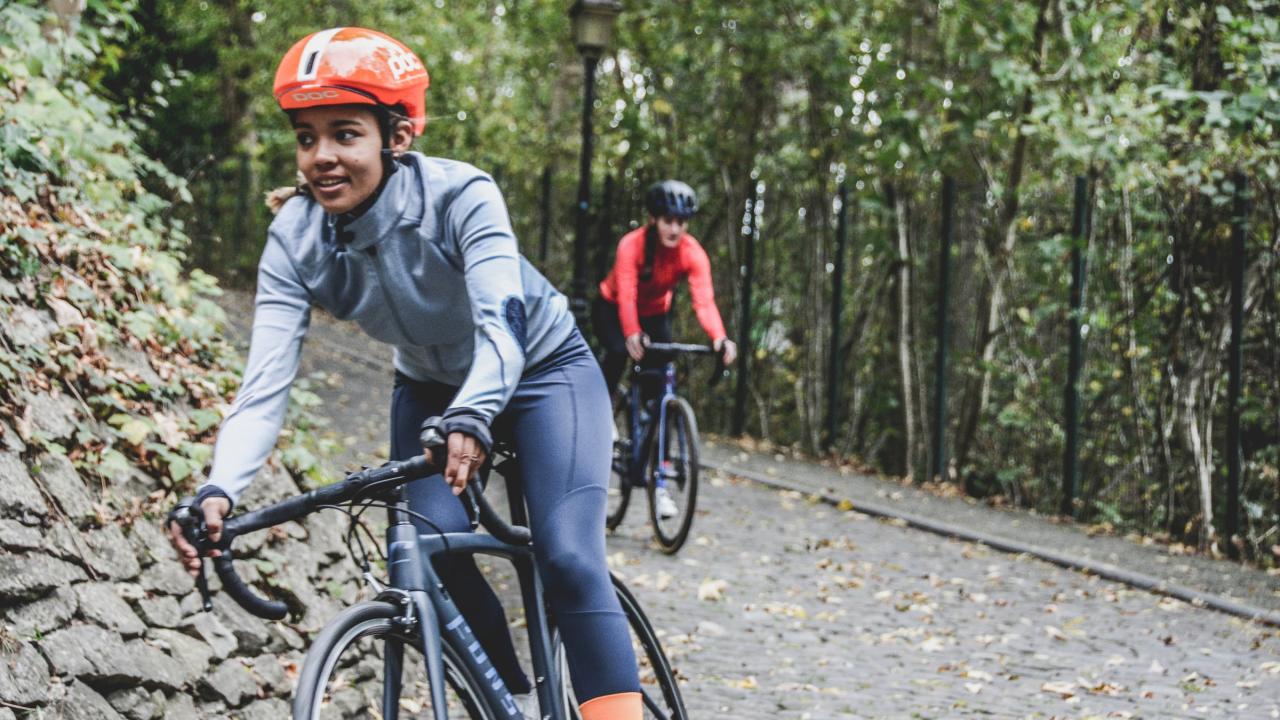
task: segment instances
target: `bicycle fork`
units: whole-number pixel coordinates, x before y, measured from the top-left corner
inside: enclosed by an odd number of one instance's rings
[[[667,445],[668,439],[665,431],[670,401],[675,395],[674,391],[675,383],[675,367],[673,363],[667,363],[665,370],[663,393],[656,400],[656,413],[651,418],[651,430],[655,435],[653,442],[657,443],[656,452],[657,461],[652,478],[646,478],[646,482],[651,480],[655,485],[655,489],[665,488],[668,479],[675,476],[674,470],[669,466],[668,451]]]

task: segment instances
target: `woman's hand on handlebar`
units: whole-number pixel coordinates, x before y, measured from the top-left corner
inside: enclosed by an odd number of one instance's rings
[[[714,343],[713,348],[718,352],[722,354],[723,364],[727,366],[732,365],[736,358],[737,354],[737,345],[726,337]]]
[[[626,351],[633,361],[639,362],[644,356],[646,347],[648,343],[648,337],[643,333],[637,333],[625,338]]]
[[[446,444],[447,455],[444,472],[444,479],[452,488],[452,492],[455,496],[463,492],[467,484],[476,474],[485,461],[486,453],[478,440],[469,434],[461,432],[454,432],[449,434]],[[431,450],[424,451],[428,462],[436,463]]]
[[[206,499],[202,502],[199,509],[203,514],[210,540],[215,543],[221,540],[224,518],[230,510],[230,502],[226,498],[214,496]],[[182,528],[175,522],[166,522],[170,541],[179,555],[179,560],[191,577],[197,576],[201,566],[201,560],[197,549],[187,541],[182,532]],[[209,557],[217,557],[222,553],[216,549],[209,552]]]

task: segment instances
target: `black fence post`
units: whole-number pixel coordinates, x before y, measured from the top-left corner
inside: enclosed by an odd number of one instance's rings
[[[751,309],[752,286],[754,279],[754,262],[756,238],[758,231],[756,216],[760,197],[758,182],[751,200],[747,202],[745,222],[743,228],[746,243],[744,263],[741,269],[742,280],[741,293],[741,317],[739,331],[739,352],[734,409],[731,432],[732,436],[741,436],[745,429],[746,405],[750,363],[753,353],[750,341]]]
[[[1236,171],[1234,178],[1234,188],[1232,231],[1231,287],[1231,333],[1229,367],[1228,447],[1228,472],[1226,496],[1226,518],[1223,526],[1228,555],[1234,559],[1239,558],[1239,546],[1236,541],[1239,533],[1240,493],[1242,450],[1240,435],[1240,399],[1242,387],[1242,346],[1244,327],[1244,279],[1247,226],[1250,209],[1248,196],[1248,179],[1242,171]]]
[[[544,266],[541,270],[546,273],[545,265],[547,258],[551,219],[551,206],[552,172],[550,164],[543,169],[541,185],[541,228],[539,250],[539,263]]]
[[[595,95],[594,84],[599,57],[587,54],[583,56],[584,68],[584,90],[582,116],[582,134],[577,201],[577,219],[573,250],[573,271],[571,307],[578,325],[585,332],[588,327],[586,292],[587,294],[588,250],[591,221],[590,193],[593,141],[592,113]]]
[[[1061,514],[1074,517],[1078,486],[1079,378],[1082,362],[1082,338],[1081,331],[1085,276],[1084,248],[1087,244],[1086,209],[1088,188],[1086,178],[1078,175],[1075,181],[1075,194],[1073,220],[1071,265],[1072,269],[1072,283],[1070,292],[1069,331],[1069,354],[1068,377],[1064,397],[1066,434],[1063,468]]]
[[[614,198],[615,182],[613,174],[607,174],[604,179],[603,194],[601,206],[601,212],[598,222],[599,237],[594,249],[595,257],[595,282],[599,282],[607,275],[612,257],[613,243]]]
[[[947,456],[946,433],[947,427],[948,355],[949,347],[951,258],[953,242],[953,221],[956,191],[955,179],[946,175],[943,180],[941,242],[939,261],[939,296],[937,316],[935,375],[935,404],[932,475],[935,481],[941,482],[947,479]]]
[[[840,335],[843,300],[844,259],[846,252],[848,229],[848,194],[846,181],[841,180],[838,191],[840,204],[837,223],[837,240],[833,276],[830,353],[829,360],[827,390],[828,388],[825,448],[829,451],[834,444],[839,420],[838,407],[838,399],[840,395],[841,363]]]

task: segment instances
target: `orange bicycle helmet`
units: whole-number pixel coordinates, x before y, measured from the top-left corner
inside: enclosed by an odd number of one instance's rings
[[[276,72],[273,93],[281,108],[286,111],[319,106],[358,104],[389,108],[401,105],[412,124],[414,135],[421,135],[425,127],[425,92],[429,85],[429,75],[420,58],[402,43],[380,32],[357,27],[339,27],[313,33],[296,42],[284,56]]]

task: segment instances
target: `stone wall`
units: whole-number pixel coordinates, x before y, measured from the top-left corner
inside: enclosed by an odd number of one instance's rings
[[[308,636],[341,607],[357,598],[357,573],[340,538],[345,524],[323,514],[304,525],[291,524],[240,539],[238,568],[245,579],[289,603],[296,613],[284,622],[268,622],[250,615],[222,595],[216,595],[214,612],[203,612],[192,579],[182,570],[161,528],[161,513],[171,502],[177,488],[136,468],[108,482],[72,461],[78,433],[98,423],[79,399],[59,390],[59,385],[10,388],[22,403],[0,414],[0,718],[132,719],[173,718],[284,718]],[[40,343],[56,324],[45,311],[18,304],[0,304],[0,326],[8,343]],[[271,463],[240,503],[253,508],[301,491],[288,473]],[[113,372],[141,374],[152,372],[145,352],[123,353]],[[210,587],[219,587],[210,565]]]

